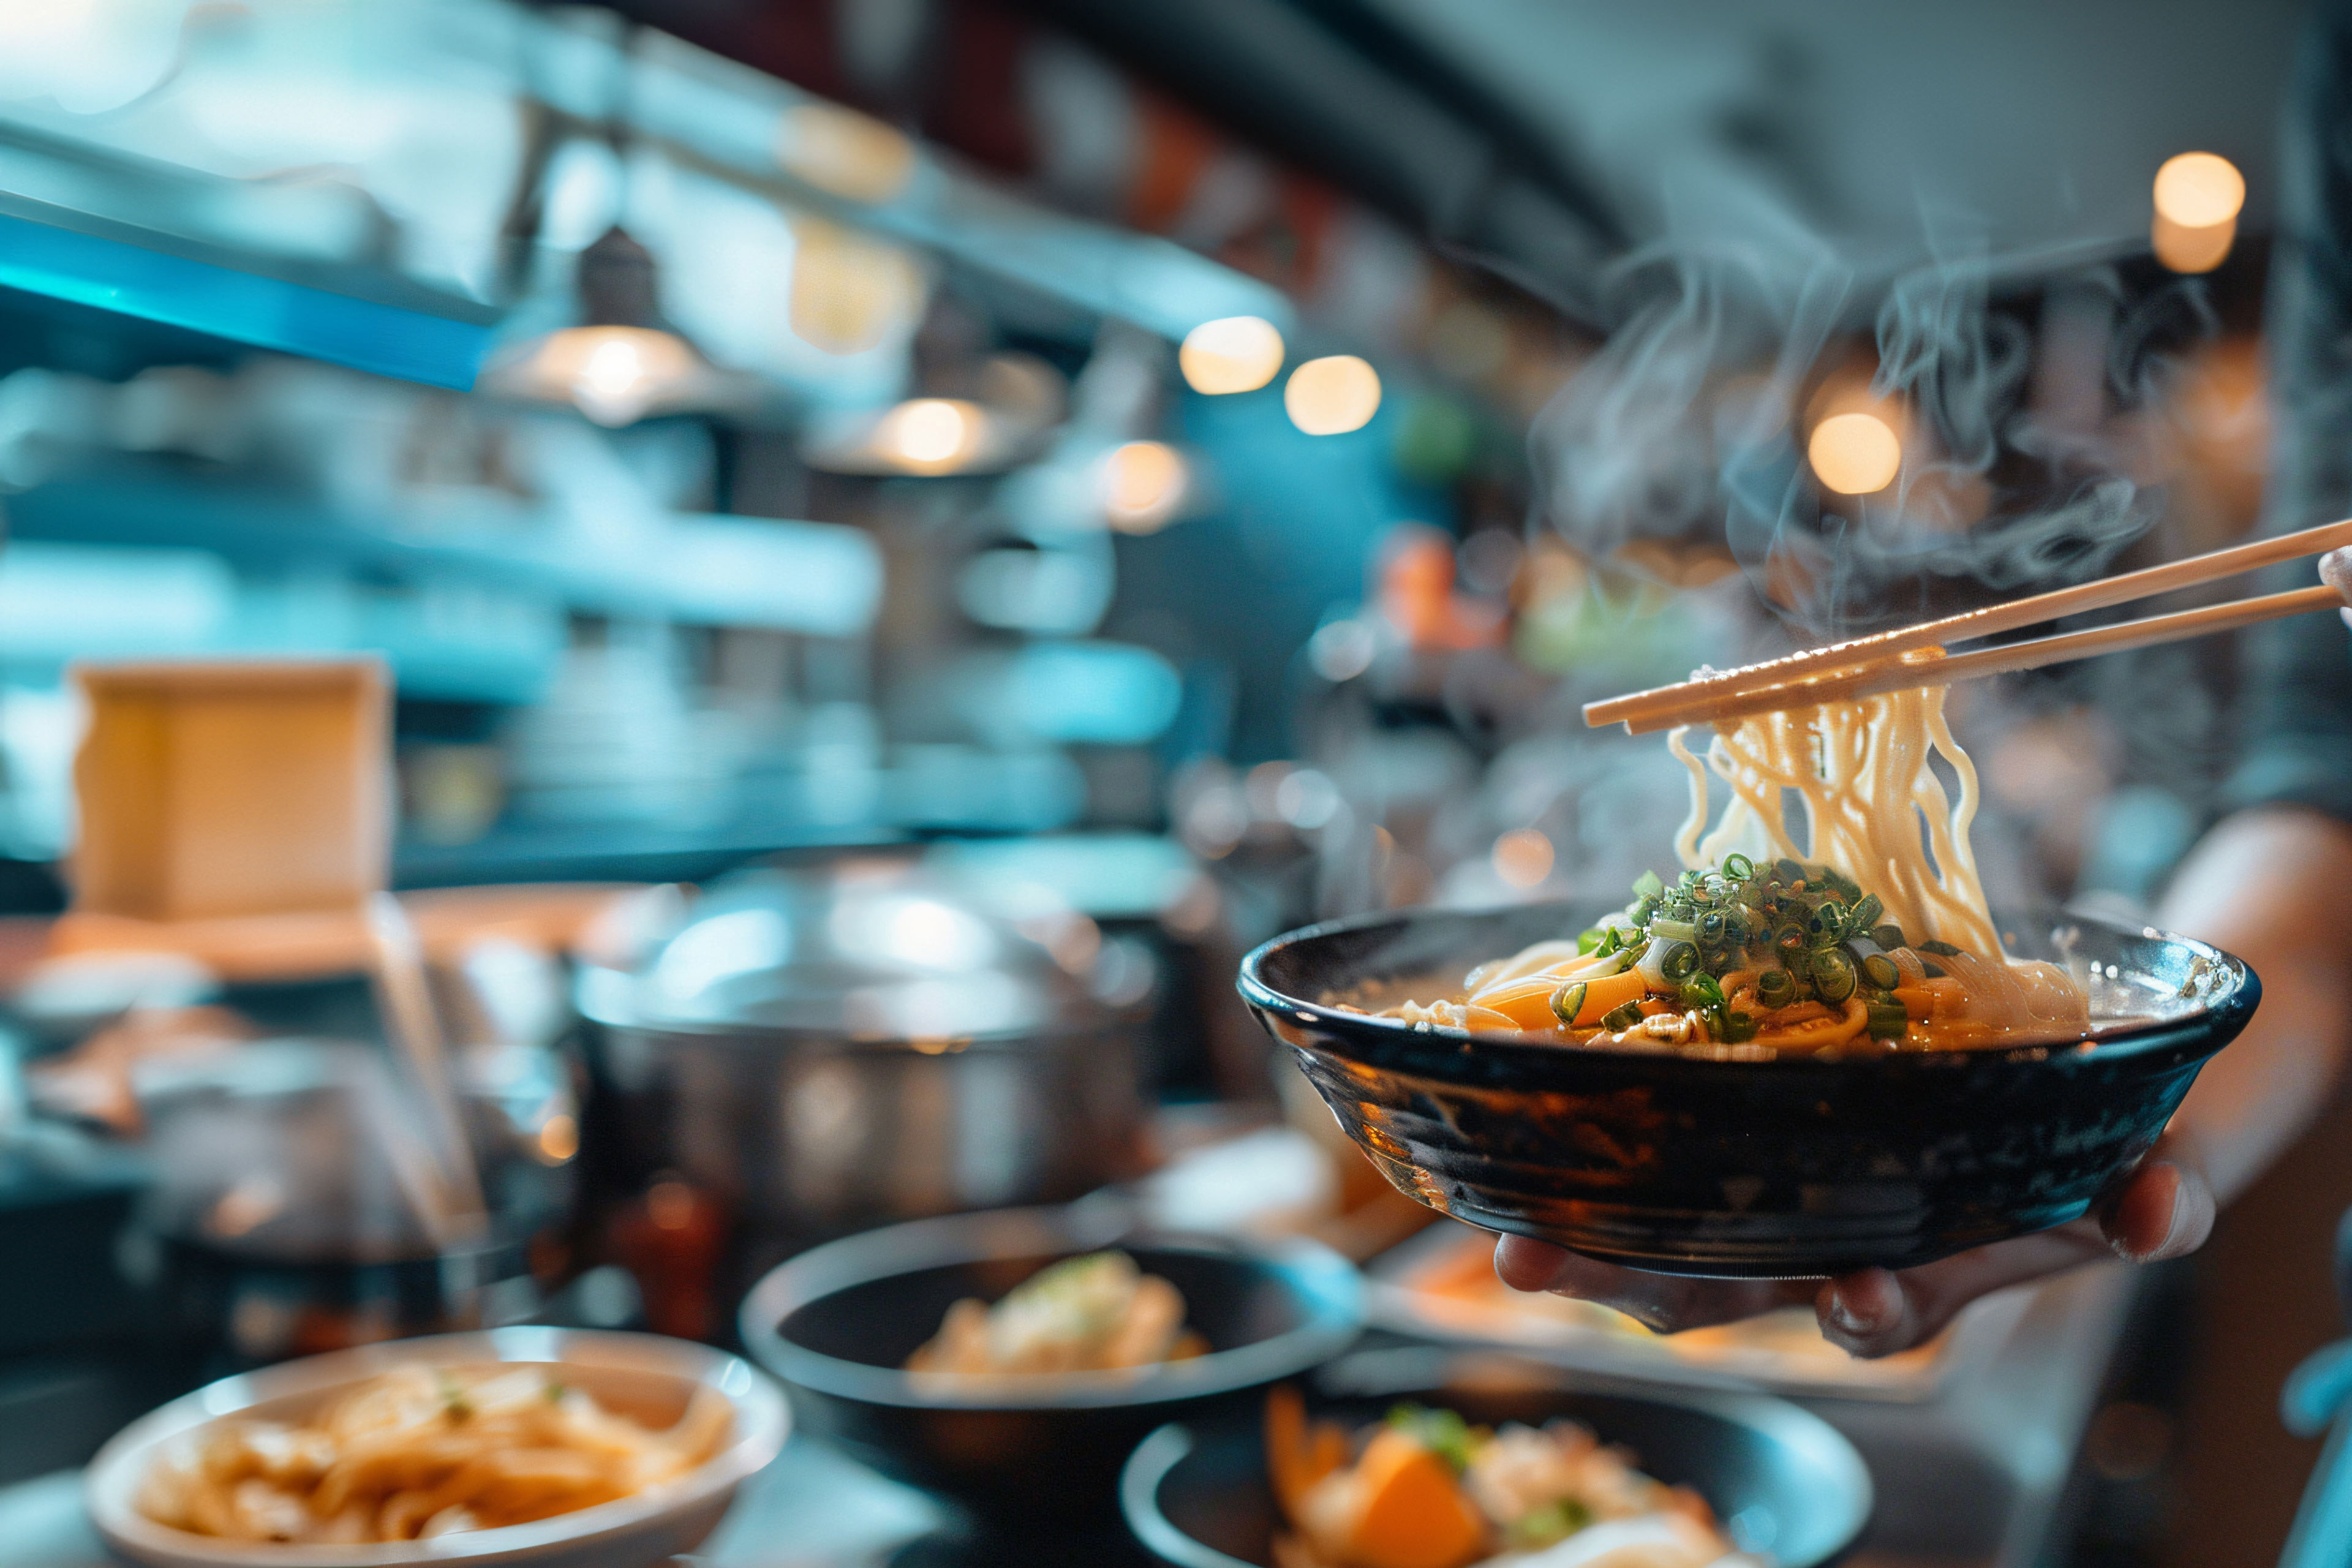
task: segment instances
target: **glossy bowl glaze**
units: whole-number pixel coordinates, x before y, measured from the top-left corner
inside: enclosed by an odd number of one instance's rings
[[[1310,1241],[1241,1241],[1139,1231],[1123,1205],[1089,1200],[1068,1207],[1006,1210],[903,1224],[807,1251],[766,1277],[747,1298],[739,1319],[741,1337],[755,1357],[789,1385],[801,1423],[890,1476],[935,1491],[961,1507],[984,1530],[1082,1531],[1116,1519],[1118,1470],[1140,1438],[1162,1423],[1255,1400],[1265,1388],[1336,1356],[1357,1337],[1362,1320],[1360,1275],[1339,1255]],[[1185,1297],[1188,1324],[1210,1342],[1209,1354],[1150,1371],[987,1378],[911,1374],[901,1369],[960,1298],[993,1301],[1055,1260],[1114,1247],[1128,1252],[1144,1271],[1168,1279]]]
[[[1496,911],[1413,910],[1323,925],[1274,939],[1244,960],[1240,991],[1357,1142],[1401,1192],[1478,1226],[1549,1239],[1589,1256],[1664,1274],[1760,1279],[1817,1277],[1869,1266],[1906,1268],[2078,1218],[2148,1151],[2205,1060],[2240,1033],[2260,999],[2257,977],[2239,960],[2188,938],[2077,920],[2024,951],[2071,963],[2091,986],[2094,1040],[2021,1048],[1726,1060],[1695,1052],[1564,1047],[1507,1034],[1466,1037],[1340,1010],[1399,982],[1421,981],[1423,995],[1448,994],[1474,963],[1584,927],[1591,911],[1534,904]]]
[[[1458,1411],[1475,1425],[1571,1418],[1632,1450],[1639,1468],[1668,1483],[1689,1485],[1706,1500],[1732,1543],[1783,1568],[1820,1568],[1849,1550],[1870,1518],[1874,1496],[1869,1472],[1853,1447],[1827,1423],[1787,1402],[1764,1395],[1664,1389],[1572,1373],[1513,1358],[1415,1349],[1360,1352],[1331,1365],[1313,1380],[1311,1412],[1354,1427],[1378,1421],[1400,1399]],[[1157,1430],[1138,1448],[1122,1479],[1122,1505],[1131,1530],[1157,1556],[1179,1568],[1261,1568],[1275,1562],[1271,1544],[1280,1521],[1266,1473],[1261,1415],[1239,1412]]]

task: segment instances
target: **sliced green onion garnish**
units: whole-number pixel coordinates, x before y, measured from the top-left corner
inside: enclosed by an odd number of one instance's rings
[[[1641,1020],[1643,1015],[1637,1003],[1629,1002],[1609,1011],[1601,1019],[1601,1027],[1613,1032],[1621,1032],[1633,1026]]]
[[[1890,922],[1878,925],[1870,932],[1871,940],[1883,950],[1890,952],[1908,945],[1899,925]]]
[[[1902,976],[1898,966],[1890,959],[1882,953],[1874,953],[1863,958],[1861,964],[1862,974],[1869,984],[1882,990],[1893,990],[1901,984]]]
[[[1726,857],[1723,862],[1723,874],[1727,878],[1737,881],[1744,881],[1753,875],[1754,863],[1746,856],[1735,852]]]
[[[1664,892],[1664,884],[1654,870],[1646,870],[1633,882],[1632,890],[1637,898],[1657,898]]]
[[[1842,1004],[1853,995],[1856,982],[1854,966],[1843,952],[1831,949],[1813,953],[1811,963],[1811,978],[1817,994],[1823,1002],[1834,1005]]]
[[[1550,1004],[1552,1012],[1563,1026],[1574,1026],[1577,1016],[1583,1007],[1588,989],[1588,983],[1580,981],[1564,984],[1551,995]]]
[[[1908,1029],[1908,1012],[1898,1000],[1871,1000],[1867,1005],[1867,1031],[1874,1038],[1900,1038]]]
[[[1795,980],[1787,970],[1776,968],[1763,972],[1757,981],[1757,993],[1759,1000],[1768,1007],[1776,1008],[1787,1005],[1794,997]]]
[[[1742,1043],[1754,1038],[1758,1031],[1758,1020],[1750,1014],[1738,1010],[1728,1010],[1714,1025],[1724,1042],[1734,1044]]]
[[[1884,902],[1874,895],[1864,895],[1854,903],[1845,918],[1851,930],[1865,931],[1876,923],[1884,912]]]
[[[1580,933],[1577,939],[1577,950],[1580,956],[1590,956],[1596,952],[1604,935],[1601,928],[1590,928]]]
[[[1669,984],[1678,984],[1698,969],[1700,961],[1697,947],[1687,942],[1675,942],[1667,949],[1658,965],[1659,972]]]
[[[1960,954],[1962,950],[1948,942],[1931,939],[1916,943],[1916,951],[1939,956],[1956,956]]]

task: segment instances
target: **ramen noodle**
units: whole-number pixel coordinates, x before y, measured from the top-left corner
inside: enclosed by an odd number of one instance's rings
[[[1489,1563],[1521,1568],[1707,1568],[1730,1552],[1706,1502],[1688,1488],[1668,1487],[1636,1469],[1632,1457],[1573,1421],[1476,1427],[1454,1412],[1402,1404],[1381,1423],[1352,1436],[1330,1422],[1307,1423],[1298,1394],[1286,1386],[1270,1395],[1265,1417],[1269,1478],[1288,1529],[1274,1542],[1276,1568],[1467,1568]]]
[[[674,1426],[656,1432],[604,1408],[586,1393],[562,1381],[562,1368],[533,1365],[435,1366],[411,1363],[342,1391],[310,1418],[294,1423],[236,1416],[209,1423],[172,1442],[146,1473],[133,1502],[142,1515],[172,1528],[239,1542],[353,1544],[423,1540],[528,1522],[630,1496],[676,1479],[709,1458],[731,1430],[732,1405],[715,1390],[698,1387]]]
[[[1142,1273],[1129,1257],[1114,1250],[1066,1259],[1041,1270],[991,1308],[975,1299],[960,1300],[949,1309],[938,1334],[908,1357],[906,1369],[918,1373],[1032,1374],[1137,1369],[1198,1356],[1207,1351],[1205,1340],[1184,1327],[1185,1304],[1180,1292],[1164,1279]]]
[[[1987,906],[1969,837],[1979,797],[1975,769],[1946,724],[1940,687],[1759,716],[1719,727],[1702,761],[1675,730],[1667,743],[1691,772],[1692,808],[1675,846],[1685,868],[1674,882],[1645,873],[1626,909],[1574,939],[1543,942],[1472,970],[1456,996],[1390,1007],[1384,1015],[1431,1027],[1538,1034],[1580,1045],[1713,1049],[1735,1058],[1798,1050],[1958,1048],[2077,1037],[2088,1026],[2085,992],[2055,965],[2008,957]],[[1724,785],[1728,799],[1709,827],[1711,779]],[[1955,799],[1932,765],[1940,757],[1958,784]]]

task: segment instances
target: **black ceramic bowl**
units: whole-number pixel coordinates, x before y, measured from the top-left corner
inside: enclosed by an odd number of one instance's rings
[[[1784,1401],[1764,1395],[1675,1391],[1568,1374],[1516,1359],[1414,1349],[1363,1352],[1336,1363],[1315,1378],[1311,1411],[1355,1427],[1376,1420],[1401,1399],[1454,1410],[1475,1424],[1540,1423],[1564,1415],[1631,1449],[1640,1468],[1668,1483],[1689,1485],[1706,1498],[1734,1545],[1787,1568],[1815,1568],[1842,1555],[1861,1533],[1874,1503],[1870,1474],[1852,1445],[1824,1421]],[[1261,1418],[1240,1412],[1157,1430],[1138,1448],[1122,1479],[1122,1503],[1129,1523],[1149,1549],[1178,1568],[1244,1568],[1272,1563],[1271,1542],[1280,1521],[1266,1475]]]
[[[1476,1226],[1549,1239],[1589,1256],[1661,1273],[1735,1278],[1810,1278],[1869,1266],[1904,1268],[2078,1218],[2150,1148],[2203,1062],[2241,1031],[2260,998],[2257,978],[2242,963],[2200,942],[2075,920],[2027,954],[2063,958],[2089,978],[2095,1040],[2028,1048],[1730,1061],[1679,1052],[1561,1047],[1504,1034],[1465,1038],[1336,1008],[1386,983],[1420,979],[1423,994],[1449,993],[1473,963],[1590,923],[1561,904],[1493,911],[1415,910],[1328,924],[1274,939],[1244,960],[1239,988],[1268,1030],[1297,1051],[1301,1068],[1349,1133],[1401,1192]]]
[[[1334,1357],[1357,1337],[1362,1316],[1360,1276],[1340,1256],[1309,1241],[1250,1242],[1135,1231],[1124,1208],[1089,1201],[1066,1207],[997,1211],[897,1226],[820,1247],[780,1267],[756,1285],[741,1308],[740,1334],[755,1358],[789,1385],[802,1429],[825,1436],[883,1472],[942,1494],[971,1513],[984,1529],[1081,1529],[1115,1520],[1118,1468],[1143,1436],[1164,1422],[1255,1403],[1265,1388]],[[968,1296],[992,1302],[1050,1262],[1114,1246],[1183,1293],[1189,1323],[1210,1342],[1211,1353],[1150,1372],[969,1380],[913,1376],[901,1370],[906,1358],[936,1332],[950,1303]]]

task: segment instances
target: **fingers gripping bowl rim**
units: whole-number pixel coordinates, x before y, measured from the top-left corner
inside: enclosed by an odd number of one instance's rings
[[[2073,919],[2032,956],[2064,956],[2093,993],[2093,1037],[2020,1047],[1725,1060],[1703,1053],[1564,1046],[1502,1033],[1467,1037],[1344,1010],[1367,987],[1461,973],[1484,957],[1580,927],[1586,911],[1554,903],[1483,911],[1414,910],[1332,922],[1275,938],[1244,959],[1238,988],[1375,1165],[1408,1196],[1485,1228],[1535,1237],[1610,1262],[1664,1273],[1727,1278],[1811,1278],[1873,1266],[1905,1268],[2081,1217],[2152,1145],[2204,1061],[2240,1032],[2259,1001],[2259,981],[2242,962],[2191,939],[2087,919]]]
[[[302,1359],[217,1381],[158,1408],[110,1438],[85,1471],[84,1494],[92,1522],[116,1555],[156,1568],[388,1568],[409,1563],[446,1563],[535,1568],[619,1568],[692,1549],[723,1516],[739,1485],[774,1460],[791,1428],[790,1414],[780,1389],[742,1358],[697,1343],[646,1334],[518,1327],[389,1342]],[[149,1520],[132,1504],[142,1480],[165,1442],[211,1422],[248,1413],[291,1411],[400,1365],[419,1362],[446,1365],[489,1363],[554,1363],[593,1395],[610,1389],[683,1394],[698,1384],[717,1389],[733,1407],[733,1427],[718,1452],[675,1480],[614,1500],[524,1524],[425,1541],[349,1546],[242,1542],[176,1530]]]

